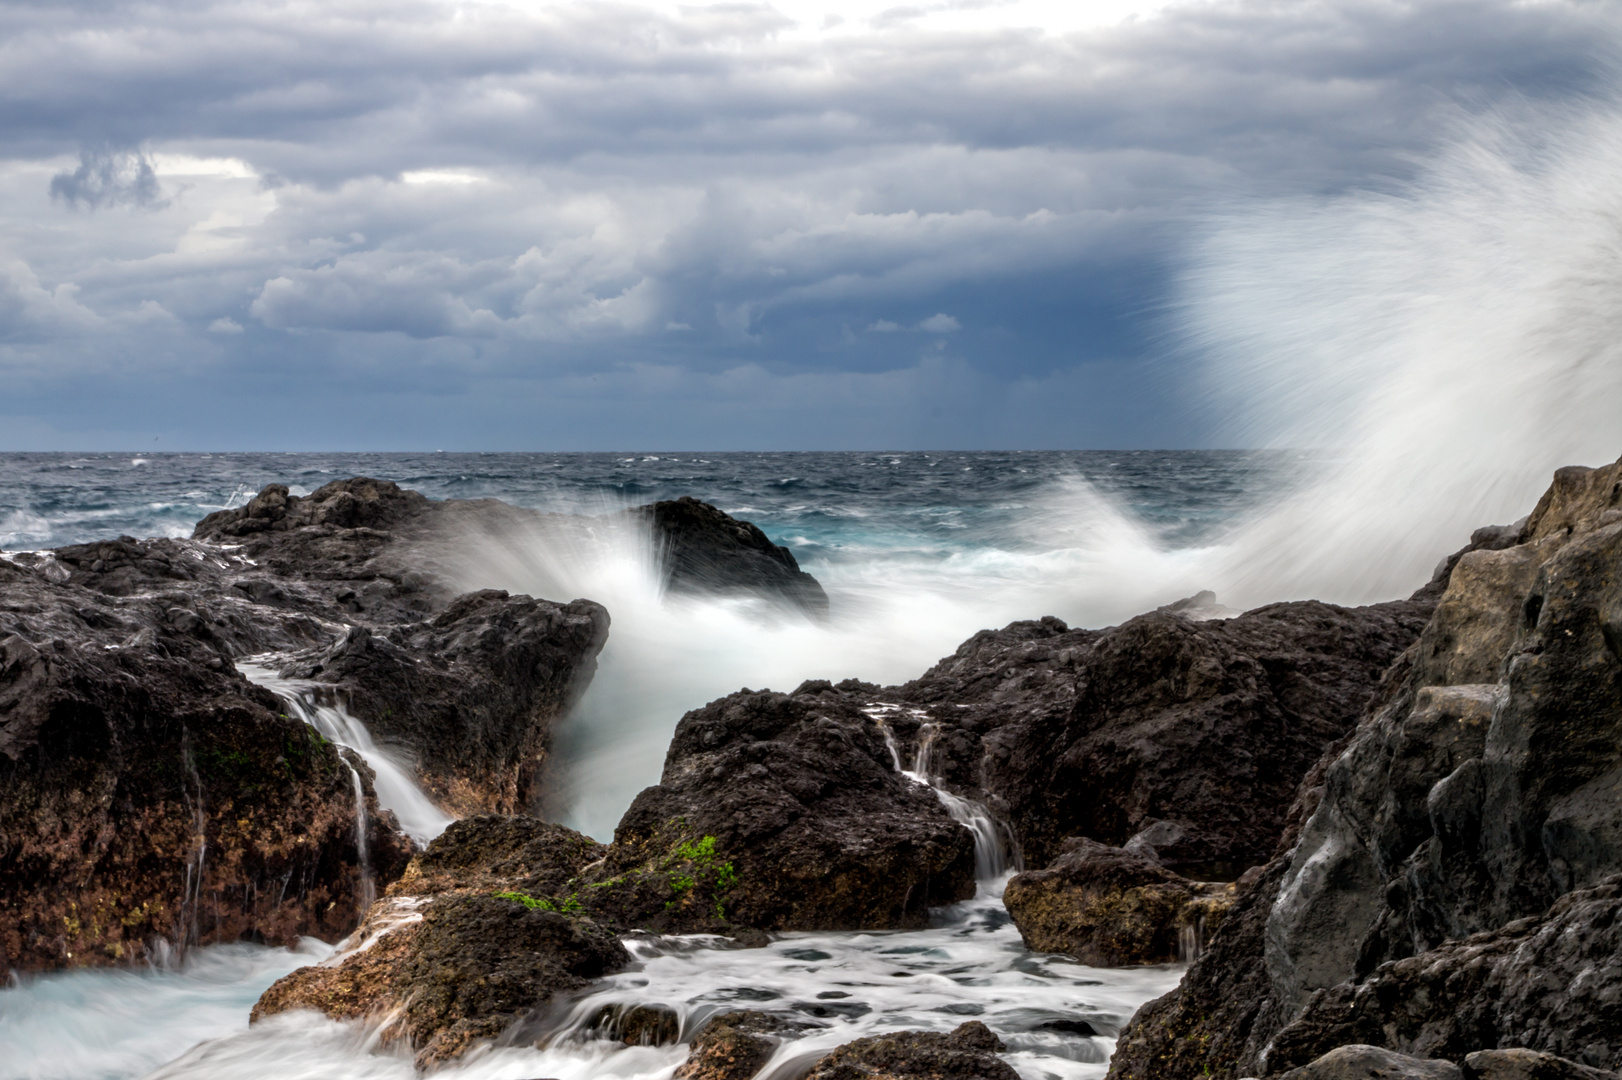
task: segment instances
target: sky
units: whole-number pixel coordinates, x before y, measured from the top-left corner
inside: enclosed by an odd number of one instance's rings
[[[1192,251],[1227,219],[1354,193],[1398,192],[1476,116],[1612,95],[1619,37],[1616,5],[1565,0],[1197,0],[1191,2],[968,0],[680,3],[173,0],[0,0],[0,449],[322,449],[427,450],[1171,448],[1237,444],[1181,319]]]

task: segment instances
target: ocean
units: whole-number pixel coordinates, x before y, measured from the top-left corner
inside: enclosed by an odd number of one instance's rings
[[[1076,625],[1106,625],[1202,589],[1245,523],[1268,513],[1309,475],[1311,462],[1297,454],[1240,452],[664,453],[607,454],[0,454],[0,550],[39,549],[115,536],[184,536],[205,513],[241,503],[272,481],[302,493],[357,473],[390,479],[435,498],[496,497],[527,508],[593,513],[689,494],[757,524],[825,585],[832,615],[825,624],[745,601],[662,597],[646,551],[610,542],[592,550],[466,551],[463,584],[605,603],[614,623],[591,690],[558,732],[559,819],[605,841],[637,790],[656,782],[672,728],[683,712],[741,687],[791,689],[807,677],[898,682],[915,676],[981,628],[1053,614]],[[627,1047],[585,1037],[583,1020],[602,1005],[653,1002],[674,1006],[692,1025],[732,1002],[827,1017],[822,995],[835,984],[845,996],[826,1030],[783,1051],[767,1072],[787,1077],[836,1043],[890,1028],[947,1028],[976,1016],[1004,1035],[1013,1065],[1029,1080],[1102,1077],[1116,1032],[1139,1005],[1176,984],[1179,967],[1101,970],[1024,950],[998,899],[1008,872],[993,852],[975,900],[940,911],[926,932],[784,935],[765,950],[718,950],[698,941],[639,946],[636,968],[601,983],[544,1047],[498,1049],[447,1070],[455,1078],[670,1077],[685,1047]],[[0,1080],[412,1076],[409,1058],[377,1050],[367,1029],[302,1013],[247,1029],[250,1005],[278,975],[331,954],[333,944],[307,940],[297,951],[242,944],[194,950],[181,966],[17,977],[0,995]]]

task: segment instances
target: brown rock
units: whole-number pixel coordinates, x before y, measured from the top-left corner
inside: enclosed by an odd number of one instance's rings
[[[817,1062],[805,1080],[1018,1080],[1018,1073],[996,1054],[1005,1049],[998,1037],[978,1021],[969,1021],[948,1034],[929,1032],[905,1032],[859,1039],[838,1048]]]
[[[1237,890],[1231,885],[1192,882],[1162,867],[1148,857],[1083,838],[1072,838],[1049,868],[1015,875],[1007,885],[1003,900],[1029,950],[1070,954],[1085,964],[1104,967],[1167,963],[1193,959],[1202,941],[1219,928]]]
[[[692,1043],[688,1058],[674,1073],[676,1080],[751,1080],[781,1044],[780,1033],[802,1031],[800,1026],[773,1015],[751,1010],[743,1010],[722,1014],[711,1019]]]

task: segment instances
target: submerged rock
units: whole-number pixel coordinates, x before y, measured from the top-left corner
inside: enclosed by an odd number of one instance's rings
[[[1349,742],[1326,758],[1302,786],[1297,821],[1257,885],[1239,900],[1223,931],[1173,994],[1143,1008],[1119,1043],[1111,1077],[1229,1076],[1301,1062],[1342,1042],[1367,1042],[1394,1050],[1459,1057],[1478,1049],[1520,1046],[1607,1069],[1622,1063],[1616,1037],[1622,973],[1613,962],[1614,878],[1622,869],[1622,665],[1612,631],[1622,620],[1617,568],[1622,565],[1621,463],[1601,469],[1564,469],[1508,547],[1501,530],[1454,562],[1434,617]]]
[[[859,1039],[839,1047],[816,1063],[805,1080],[1018,1080],[1018,1072],[996,1055],[1005,1049],[1000,1039],[980,1021],[969,1021],[948,1034],[908,1031]]]
[[[1043,870],[1022,873],[1009,880],[1002,898],[1028,950],[1065,953],[1086,964],[1101,967],[1169,963],[1192,959],[1207,936],[1217,931],[1237,889],[1234,885],[1193,882],[1163,868],[1149,856],[1074,837],[1055,861]]]

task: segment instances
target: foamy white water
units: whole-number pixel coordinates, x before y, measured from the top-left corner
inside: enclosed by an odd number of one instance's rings
[[[180,969],[153,968],[85,970],[25,978],[0,991],[0,1080],[119,1080],[139,1076],[185,1052],[200,1041],[247,1029],[248,1010],[270,984],[293,969],[326,958],[332,947],[306,938],[297,950],[238,944],[191,949]]]
[[[686,1056],[685,1042],[713,1015],[742,1007],[771,1011],[811,1026],[801,1037],[785,1042],[760,1076],[765,1080],[788,1076],[834,1047],[862,1036],[898,1030],[948,1031],[971,1017],[987,1024],[1009,1045],[1009,1061],[1028,1080],[1091,1080],[1103,1076],[1116,1034],[1139,1005],[1172,989],[1183,968],[1092,969],[1060,956],[1027,953],[997,898],[984,892],[976,900],[940,910],[933,928],[911,932],[786,934],[762,949],[723,948],[717,938],[632,939],[633,968],[600,981],[588,993],[561,1004],[524,1036],[545,1046],[491,1048],[435,1074],[448,1080],[518,1080],[539,1076],[570,1080],[604,1077],[667,1080]],[[0,994],[0,1080],[220,1080],[414,1080],[410,1055],[378,1046],[377,1032],[359,1023],[338,1023],[312,1013],[283,1014],[247,1029],[247,1012],[268,983],[301,963],[322,960],[331,950],[314,943],[301,953],[239,944],[195,949],[183,970],[78,972],[35,978]],[[604,1010],[653,1004],[672,1011],[680,1026],[678,1043],[630,1048],[592,1025]]]

